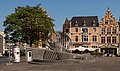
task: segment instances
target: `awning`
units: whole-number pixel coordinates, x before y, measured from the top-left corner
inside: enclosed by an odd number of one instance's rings
[[[101,48],[117,48],[119,47],[111,44],[106,44],[98,47]]]

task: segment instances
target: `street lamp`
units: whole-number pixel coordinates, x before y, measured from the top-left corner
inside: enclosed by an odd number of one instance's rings
[[[10,55],[11,51],[11,47],[10,40],[10,35],[8,35],[8,39],[9,49],[9,62],[5,64],[8,65],[13,65],[13,63],[11,63],[12,56]]]

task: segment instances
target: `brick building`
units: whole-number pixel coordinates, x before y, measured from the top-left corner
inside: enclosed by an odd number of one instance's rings
[[[72,43],[70,46],[70,48],[75,48],[81,46],[88,48],[98,48],[98,27],[99,29],[98,17],[96,16],[81,16],[77,17],[73,17],[70,21],[67,19],[66,19],[64,24],[63,27],[63,33],[64,33],[68,34],[71,39]]]
[[[99,26],[100,30],[100,34],[99,32],[100,36],[100,42],[99,40],[100,45],[99,43],[100,48],[100,52],[103,52],[105,54],[115,54],[115,55],[119,54],[119,50],[118,52],[119,48],[119,41],[120,43],[119,38],[119,25],[115,18],[116,17],[113,17],[112,13],[109,8],[108,8],[106,12],[104,17],[102,18]]]
[[[63,33],[64,33],[68,34],[72,42],[72,45],[70,45],[70,48],[75,48],[81,46],[88,48],[94,48],[99,49],[99,52],[103,52],[105,54],[111,54],[118,55],[120,54],[120,50],[119,46],[120,42],[120,36],[119,31],[120,33],[120,27],[119,29],[120,25],[120,20],[118,23],[116,20],[109,8],[108,8],[106,12],[104,17],[101,20],[100,25],[98,22],[98,17],[96,16],[84,16],[74,17],[70,20],[66,19],[64,24],[63,27]]]

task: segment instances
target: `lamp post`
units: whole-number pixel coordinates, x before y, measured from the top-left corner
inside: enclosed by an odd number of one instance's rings
[[[8,65],[13,65],[13,63],[11,63],[12,58],[10,54],[11,52],[11,48],[10,39],[10,35],[8,35],[8,39],[9,49],[9,62],[5,64]]]

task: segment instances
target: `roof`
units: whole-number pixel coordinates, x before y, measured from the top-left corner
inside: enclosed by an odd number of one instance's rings
[[[73,17],[71,20],[71,27],[76,27],[74,26],[79,27],[98,27],[99,25],[98,20],[98,16],[80,16],[78,17]]]

